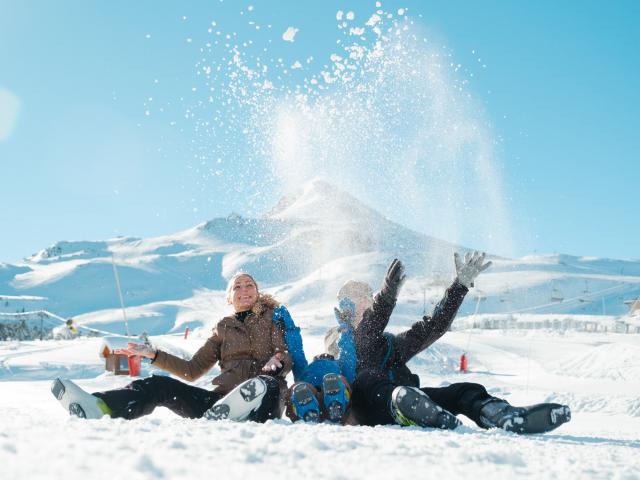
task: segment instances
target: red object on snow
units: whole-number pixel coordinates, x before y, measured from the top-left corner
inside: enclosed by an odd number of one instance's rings
[[[467,373],[468,371],[468,362],[467,358],[466,353],[463,353],[460,358],[460,371],[464,373]]]
[[[184,335],[184,339],[187,339],[189,332],[189,327],[186,327]]]
[[[129,376],[135,377],[136,376],[140,376],[141,366],[141,356],[137,355],[128,356],[128,360]]]

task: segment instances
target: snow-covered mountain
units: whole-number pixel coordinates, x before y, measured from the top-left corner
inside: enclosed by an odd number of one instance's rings
[[[9,299],[0,304],[0,312],[14,312],[25,307],[20,298],[45,297],[38,303],[45,309],[64,317],[75,316],[80,323],[116,332],[123,332],[121,309],[114,279],[114,262],[117,267],[132,332],[158,334],[209,324],[219,319],[226,310],[223,291],[228,278],[238,270],[251,272],[263,288],[269,289],[311,323],[330,321],[331,309],[315,312],[319,304],[330,304],[337,289],[348,278],[360,278],[377,287],[389,262],[396,257],[405,262],[409,279],[402,292],[397,313],[409,319],[432,307],[454,276],[452,252],[469,250],[411,230],[391,221],[345,192],[323,181],[316,180],[305,185],[294,195],[283,197],[268,214],[260,218],[244,218],[234,214],[213,220],[174,234],[146,239],[120,237],[103,241],[62,241],[33,255],[17,265],[0,264],[0,294]],[[475,313],[557,313],[621,315],[626,313],[625,301],[640,296],[640,262],[557,255],[539,255],[513,259],[493,257],[494,266],[479,281],[463,306],[461,315]]]
[[[51,380],[58,376],[69,377],[91,392],[124,387],[132,378],[105,373],[100,351],[102,339],[85,334],[73,340],[0,341],[0,403],[6,435],[0,434],[0,458],[9,478],[56,478],[80,471],[94,478],[110,478],[126,470],[138,478],[179,478],[209,475],[213,463],[224,478],[243,476],[336,478],[347,476],[379,477],[381,472],[393,472],[393,476],[488,476],[507,479],[521,474],[534,478],[607,478],[615,471],[620,478],[636,478],[639,464],[637,434],[640,418],[638,394],[640,336],[600,331],[589,333],[575,331],[576,323],[613,325],[626,308],[623,302],[640,294],[640,262],[548,255],[509,259],[492,256],[495,265],[480,277],[464,303],[453,330],[410,362],[424,385],[440,386],[465,381],[484,384],[490,393],[520,406],[549,400],[570,405],[574,419],[549,435],[519,436],[499,430],[484,431],[461,415],[464,425],[453,432],[414,428],[292,424],[283,419],[261,424],[182,419],[162,407],[136,421],[70,419],[48,391]],[[263,218],[247,219],[235,215],[213,220],[176,234],[147,239],[123,238],[92,242],[60,242],[15,265],[0,265],[0,313],[46,309],[98,330],[124,334],[123,318],[115,285],[112,258],[117,265],[131,333],[149,332],[152,342],[164,350],[192,354],[201,346],[210,326],[230,310],[224,299],[225,280],[240,268],[254,274],[262,286],[288,304],[302,330],[307,357],[322,352],[324,331],[334,323],[332,309],[337,288],[349,277],[361,278],[378,286],[390,260],[396,256],[406,261],[409,278],[402,291],[390,329],[410,323],[437,300],[453,277],[452,251],[467,249],[411,231],[394,223],[342,191],[322,182],[312,182],[290,197],[284,198]],[[216,366],[195,384],[206,389],[219,370]],[[27,313],[22,316],[37,326],[51,317]],[[457,367],[463,351],[469,359],[469,373],[461,373]],[[196,331],[187,338],[166,333],[182,331],[187,325]],[[143,376],[158,372],[154,365],[144,361]],[[487,322],[494,330],[467,329]],[[100,455],[78,455],[79,441],[83,451]]]

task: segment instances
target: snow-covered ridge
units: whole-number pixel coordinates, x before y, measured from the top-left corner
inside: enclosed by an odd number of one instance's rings
[[[114,280],[113,261],[119,272],[126,307],[130,310],[131,323],[158,335],[184,327],[182,318],[189,318],[190,326],[209,325],[226,312],[224,301],[219,301],[227,279],[238,270],[251,272],[263,288],[271,291],[312,323],[330,321],[330,308],[316,314],[310,310],[315,302],[331,304],[338,287],[349,278],[360,278],[378,286],[389,262],[394,258],[401,258],[407,266],[408,280],[400,296],[398,312],[412,318],[431,308],[454,277],[452,253],[468,249],[411,230],[389,220],[348,193],[322,180],[314,180],[278,202],[270,212],[261,218],[246,218],[233,214],[225,218],[217,218],[177,233],[146,239],[122,237],[100,241],[63,241],[41,251],[18,265],[0,264],[0,295],[7,297],[34,296],[47,298],[40,307],[65,317],[74,316],[87,323],[120,332],[122,317]],[[553,254],[510,259],[492,256],[494,266],[480,278],[461,309],[461,315],[500,313],[622,315],[628,311],[624,301],[640,297],[640,262]],[[24,307],[18,299],[0,303],[0,311],[15,312]]]

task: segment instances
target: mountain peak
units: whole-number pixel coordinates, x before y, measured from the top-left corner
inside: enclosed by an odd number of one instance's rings
[[[266,214],[267,218],[283,220],[291,220],[331,222],[372,220],[374,218],[384,218],[380,214],[369,208],[351,194],[330,183],[323,179],[315,179],[304,184],[301,188],[289,195],[283,196],[271,211]]]

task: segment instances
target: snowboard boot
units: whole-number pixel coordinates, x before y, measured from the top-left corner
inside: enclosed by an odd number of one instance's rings
[[[228,419],[234,421],[242,421],[247,420],[251,413],[261,406],[263,398],[267,391],[267,385],[265,380],[259,376],[248,380],[237,386],[226,395],[215,403],[212,407],[203,414],[203,417],[210,420],[219,420]]]
[[[400,425],[407,426],[415,426],[446,429],[454,429],[460,425],[460,421],[451,413],[443,409],[430,399],[428,395],[414,387],[401,386],[395,388],[392,393],[390,409],[395,422]]]
[[[322,389],[323,403],[326,410],[327,420],[332,423],[342,423],[350,404],[351,391],[344,377],[338,374],[330,373],[323,376]]]
[[[66,379],[55,378],[51,386],[51,391],[64,408],[73,416],[89,419],[98,419],[105,415],[111,416],[111,410],[103,400],[95,396],[90,394],[71,381]]]
[[[302,420],[305,422],[314,423],[319,422],[321,417],[320,405],[316,395],[316,390],[308,383],[302,382],[294,385],[290,391],[290,408],[288,412],[289,416],[293,421]]]
[[[553,403],[545,403],[522,407],[514,407],[504,400],[493,398],[484,400],[479,411],[480,415],[480,424],[486,428],[501,428],[508,431],[520,434],[531,434],[548,432],[571,420],[571,412],[569,406]]]

